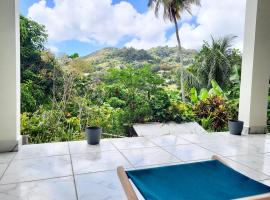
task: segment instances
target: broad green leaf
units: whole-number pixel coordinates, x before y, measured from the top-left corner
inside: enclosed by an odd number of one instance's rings
[[[223,91],[215,80],[211,80],[212,88],[209,92],[211,95],[218,96],[223,96]]]
[[[207,89],[203,88],[204,89],[201,89],[199,98],[201,99],[199,100],[204,100],[208,98],[209,97],[209,93],[208,93]]]
[[[198,96],[196,88],[192,87],[194,88],[191,88],[190,93],[190,98],[192,103],[197,103],[198,101]]]

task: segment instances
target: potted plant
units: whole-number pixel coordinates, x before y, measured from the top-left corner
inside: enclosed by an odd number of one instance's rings
[[[244,123],[245,122],[234,119],[230,119],[228,123],[229,129],[230,134],[237,135],[241,135],[243,128]]]
[[[238,120],[238,112],[237,108],[239,107],[239,102],[234,100],[233,100],[228,104],[231,106],[228,106],[229,118],[228,125],[230,134],[237,135],[241,135],[243,128],[244,122]]]
[[[86,123],[88,124],[85,129],[86,136],[87,142],[90,145],[96,145],[100,143],[101,136],[102,132],[102,127],[99,126],[99,124],[98,120],[94,119],[91,119],[91,123]]]
[[[86,133],[87,143],[90,145],[96,145],[100,143],[100,140],[102,132],[102,128],[98,126],[87,126],[85,131]]]

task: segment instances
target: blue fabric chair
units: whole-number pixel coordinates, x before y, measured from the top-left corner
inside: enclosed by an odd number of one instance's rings
[[[184,164],[169,166],[145,169],[126,171],[127,176],[134,184],[146,200],[214,200],[224,200],[241,198],[270,193],[270,187],[249,178],[232,169],[221,162],[217,160],[210,160],[212,161],[207,161],[188,164]],[[126,191],[124,182],[121,179],[121,173],[118,173],[121,181]],[[263,196],[263,199],[269,199],[268,194]],[[128,197],[128,199],[136,199],[136,197]],[[255,199],[262,199],[261,196],[259,196]]]

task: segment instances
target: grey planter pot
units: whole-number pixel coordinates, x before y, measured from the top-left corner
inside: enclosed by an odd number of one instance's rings
[[[228,124],[229,128],[230,134],[237,135],[241,135],[243,129],[243,125],[244,125],[243,121],[233,120],[229,120]]]
[[[89,145],[96,145],[100,143],[101,136],[102,132],[102,128],[100,127],[92,127],[88,126],[88,128],[87,126],[85,130],[86,134],[87,142]]]

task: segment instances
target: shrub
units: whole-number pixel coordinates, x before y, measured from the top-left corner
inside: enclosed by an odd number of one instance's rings
[[[228,111],[228,105],[222,97],[214,96],[208,98],[197,103],[194,107],[194,113],[195,111],[197,121],[200,122],[201,125],[205,124],[205,120],[208,119],[212,121],[211,125],[207,125],[211,127],[204,127],[216,131],[222,131],[227,129],[227,125],[230,115]]]
[[[109,105],[110,105],[115,108],[124,108],[126,106],[126,102],[125,101],[120,99],[116,97],[110,97],[112,98],[108,99],[108,101],[107,101]]]
[[[182,102],[174,102],[168,109],[168,111],[169,119],[178,123],[185,122],[193,121],[195,116],[193,110],[192,106],[190,104]]]
[[[38,143],[62,141],[66,141],[75,140],[80,138],[83,136],[78,132],[77,132],[79,124],[77,119],[74,118],[69,121],[66,119],[63,112],[59,110],[45,110],[41,108],[32,114],[26,113],[21,114],[21,131],[22,135],[29,135],[29,139],[30,143]]]
[[[122,109],[118,108],[114,108],[112,107],[108,104],[104,104],[101,106],[90,106],[86,111],[87,120],[84,125],[101,126],[102,128],[104,133],[107,133],[115,135],[120,135],[124,133],[124,129],[123,125],[124,121],[124,112]]]
[[[154,94],[156,95],[151,96],[150,101],[150,106],[152,114],[152,120],[154,121],[161,122],[168,121],[168,115],[167,111],[170,105],[170,99],[167,93],[163,90],[159,90],[159,91]]]

